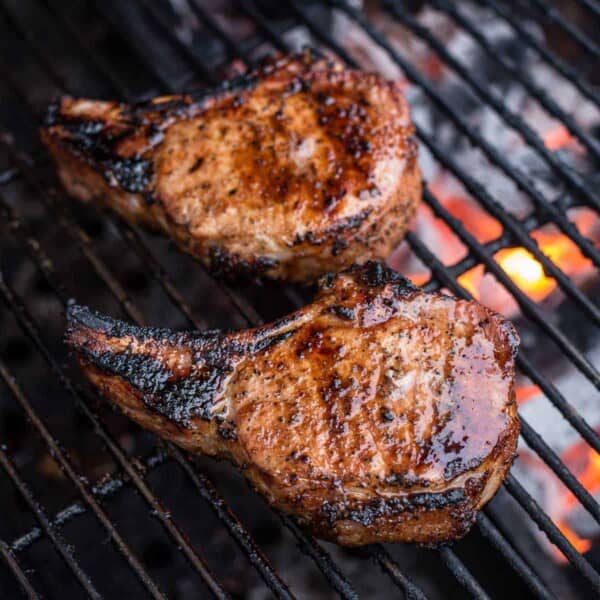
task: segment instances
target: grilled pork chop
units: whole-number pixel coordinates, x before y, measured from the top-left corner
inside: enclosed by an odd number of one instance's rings
[[[82,200],[102,201],[132,222],[140,222],[169,234],[182,248],[204,262],[219,276],[259,275],[298,281],[314,281],[320,275],[372,257],[387,257],[403,235],[420,197],[421,183],[409,109],[398,84],[372,74],[344,69],[340,64],[304,54],[277,58],[215,90],[161,98],[135,105],[66,98],[50,109],[41,134],[56,162],[62,182],[70,194]]]
[[[228,458],[242,468],[249,480],[274,506],[297,516],[319,536],[352,546],[376,542],[412,541],[434,544],[463,536],[503,480],[514,457],[519,428],[513,390],[514,360],[519,340],[511,324],[480,304],[422,292],[381,263],[369,262],[336,275],[324,276],[314,303],[270,325],[238,332],[176,333],[163,329],[137,328],[74,305],[69,311],[67,339],[88,379],[135,421],[189,451]]]

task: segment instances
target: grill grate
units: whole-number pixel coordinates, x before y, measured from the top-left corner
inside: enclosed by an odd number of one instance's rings
[[[133,486],[211,593],[220,598],[230,597],[225,586],[209,566],[197,544],[188,539],[185,522],[175,520],[146,479],[163,464],[175,464],[211,509],[271,591],[279,598],[294,598],[290,588],[207,476],[176,447],[155,448],[143,461],[130,457],[113,434],[105,416],[96,410],[93,398],[74,383],[45,339],[40,321],[11,283],[7,266],[0,273],[0,295],[23,335],[29,339],[67,394],[71,395],[118,466],[112,477],[90,485],[46,423],[7,363],[0,360],[0,377],[78,494],[78,499],[57,511],[47,511],[6,449],[0,449],[0,465],[39,524],[0,547],[3,562],[28,596],[39,597],[19,557],[39,540],[48,539],[89,597],[100,597],[100,593],[63,533],[65,526],[85,514],[93,514],[150,596],[163,598],[163,592],[107,512],[108,499]],[[431,290],[446,287],[459,297],[471,297],[456,279],[476,264],[483,264],[512,295],[526,318],[535,323],[592,385],[600,389],[600,373],[587,357],[504,272],[493,254],[516,243],[529,250],[593,326],[600,325],[600,310],[540,248],[529,232],[548,222],[555,224],[598,268],[600,252],[566,216],[566,207],[584,205],[599,210],[600,200],[594,189],[547,148],[530,126],[448,52],[433,32],[420,24],[399,2],[383,1],[381,9],[429,46],[471,91],[534,149],[578,200],[559,208],[537,189],[527,174],[516,168],[468,122],[419,70],[361,12],[341,0],[332,1],[329,7],[347,15],[402,71],[408,80],[420,89],[447,120],[532,201],[537,210],[524,220],[507,213],[498,201],[457,163],[423,127],[417,127],[418,138],[440,164],[455,176],[486,211],[503,225],[502,235],[482,245],[442,205],[430,188],[425,191],[424,202],[447,224],[469,251],[466,258],[449,268],[413,233],[406,237],[411,250],[430,268],[433,277],[424,287]],[[0,142],[9,164],[0,177],[0,208],[5,226],[35,265],[64,309],[70,295],[39,234],[29,227],[5,190],[11,183],[22,182],[68,238],[132,321],[143,325],[146,315],[99,252],[94,240],[79,223],[66,197],[47,183],[43,159],[31,150],[21,150],[9,136],[2,136]],[[213,38],[222,42],[227,57],[251,64],[254,47],[266,41],[279,50],[289,49],[281,24],[260,11],[255,2],[242,0],[235,7],[256,25],[256,39],[235,40],[206,9],[192,0],[193,13]],[[596,159],[600,154],[600,144],[542,90],[492,49],[483,35],[461,10],[445,0],[436,0],[433,5],[457,24],[555,118],[559,119]],[[145,235],[114,217],[108,217],[132,253],[136,255],[188,324],[201,329],[207,326],[181,293],[177,280],[159,261]],[[88,39],[64,9],[42,0],[57,27],[112,94],[130,101],[139,98],[123,82],[113,64]],[[600,592],[600,575],[587,558],[580,554],[512,474],[504,487],[594,590]],[[555,597],[529,559],[516,548],[492,507],[478,517],[478,529],[537,598]],[[145,96],[182,89],[162,72],[147,50],[147,40],[131,36],[107,3],[96,2],[93,9],[116,38],[134,54],[153,83],[144,92]],[[210,85],[219,79],[212,63],[202,60],[192,44],[177,35],[160,5],[140,0],[140,8],[157,35],[185,60],[195,76]],[[590,446],[600,453],[600,436],[524,352],[519,353],[519,367]],[[304,554],[310,557],[334,590],[343,598],[358,598],[357,590],[325,547],[301,529],[291,517],[280,517]],[[484,4],[513,27],[517,35],[587,98],[598,103],[598,94],[574,68],[545,47],[498,0],[484,0]],[[522,435],[528,446],[546,463],[596,521],[600,522],[600,506],[528,421],[523,421]],[[5,25],[19,37],[60,93],[77,93],[56,66],[56,60],[8,5],[0,5]],[[324,5],[291,1],[286,28],[303,24],[320,44],[352,66],[360,66],[350,52],[316,18]],[[599,48],[590,38],[541,0],[534,0],[531,14],[564,30],[593,60],[598,58]],[[375,545],[366,551],[408,598],[425,598],[387,548]],[[452,575],[474,598],[486,598],[489,594],[454,548],[444,547],[437,554]],[[1,60],[0,72],[12,95],[20,100],[23,118],[30,120],[39,108],[32,99],[31,91]],[[246,295],[219,282],[210,283],[227,297],[245,324],[258,325],[263,317]],[[291,306],[299,302],[297,290],[285,290],[283,300]],[[591,0],[578,0],[595,17],[599,7]]]

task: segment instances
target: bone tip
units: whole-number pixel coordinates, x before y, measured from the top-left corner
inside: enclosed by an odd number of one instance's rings
[[[114,321],[110,318],[103,315],[93,310],[86,306],[80,305],[73,301],[70,301],[67,310],[67,315],[68,331],[78,330],[84,328],[108,333],[114,325]]]

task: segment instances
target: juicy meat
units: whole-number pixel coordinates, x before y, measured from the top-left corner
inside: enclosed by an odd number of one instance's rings
[[[232,277],[261,275],[297,281],[312,281],[322,274],[371,257],[386,257],[401,239],[420,199],[421,183],[409,109],[398,83],[386,81],[377,75],[343,68],[340,64],[307,54],[275,58],[253,71],[213,89],[131,105],[65,97],[49,110],[41,135],[56,162],[61,180],[70,194],[80,199],[99,201],[111,207],[127,219],[161,230],[219,275]]]
[[[314,303],[272,324],[240,332],[175,333],[168,330],[133,327],[78,306],[70,309],[67,339],[87,377],[134,421],[188,450],[228,458],[242,468],[252,484],[276,507],[296,515],[318,535],[351,546],[376,542],[414,541],[432,545],[462,536],[504,479],[515,454],[519,427],[513,388],[514,360],[519,340],[511,324],[480,304],[422,292],[380,263],[369,262],[336,275],[324,276]]]

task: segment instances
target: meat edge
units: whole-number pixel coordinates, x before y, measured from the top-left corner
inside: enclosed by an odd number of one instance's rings
[[[185,252],[199,260],[216,276],[233,281],[261,277],[301,282],[314,281],[327,271],[340,270],[355,262],[362,262],[372,259],[386,259],[398,243],[402,240],[410,222],[414,216],[421,197],[422,183],[416,152],[409,154],[405,168],[389,201],[381,206],[341,222],[318,234],[315,240],[306,239],[285,250],[285,256],[269,255],[257,256],[229,250],[225,245],[195,238],[191,234],[187,226],[175,223],[167,214],[161,201],[148,193],[129,192],[117,186],[110,185],[103,175],[48,129],[42,128],[40,134],[56,165],[60,181],[69,195],[84,202],[96,202],[103,207],[114,211],[125,220],[162,233],[171,238]]]
[[[154,412],[145,405],[139,391],[122,378],[103,371],[78,354],[78,361],[83,372],[100,393],[120,407],[124,414],[144,428],[169,439],[186,450],[228,459],[240,468],[253,487],[265,497],[271,506],[281,511],[304,515],[300,520],[319,537],[347,546],[359,546],[371,543],[412,542],[430,546],[461,538],[469,531],[475,520],[477,513],[492,497],[504,479],[515,457],[520,428],[513,388],[507,406],[511,422],[482,464],[470,471],[462,472],[443,489],[432,491],[424,490],[402,493],[386,498],[380,497],[368,502],[361,502],[352,497],[332,503],[322,499],[327,496],[345,498],[344,491],[334,487],[329,489],[319,482],[313,495],[309,492],[294,497],[290,489],[273,481],[253,465],[249,465],[238,444],[221,430],[218,419],[207,420],[195,418],[193,427],[189,429],[182,428],[161,414]]]

